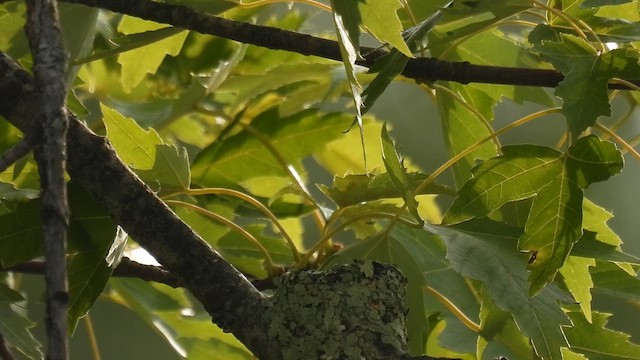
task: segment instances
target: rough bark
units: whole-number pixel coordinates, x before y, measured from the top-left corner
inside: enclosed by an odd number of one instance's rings
[[[341,57],[338,42],[292,31],[240,22],[210,15],[186,6],[176,5],[145,0],[65,0],[65,2],[81,4],[104,9],[182,28],[271,49],[287,51],[341,61]],[[563,74],[549,69],[534,69],[477,65],[466,62],[445,61],[433,58],[417,58],[409,60],[401,75],[419,82],[427,82],[440,80],[458,82],[463,84],[477,83],[501,84],[543,87],[556,87],[564,78]],[[369,68],[387,52],[361,46],[362,59],[356,64]],[[614,83],[608,85],[613,89],[629,89],[625,85]],[[640,81],[629,81],[639,86]]]
[[[71,177],[86,189],[97,201],[101,203],[119,225],[136,241],[148,251],[190,291],[203,305],[210,314],[214,322],[224,330],[232,333],[261,359],[277,359],[277,350],[272,345],[260,320],[265,310],[264,297],[245,277],[226,261],[172,212],[118,157],[106,138],[93,134],[74,114],[69,115],[70,124],[67,136],[68,150],[68,171]],[[4,53],[0,53],[0,115],[24,132],[29,129],[34,118],[41,116],[42,110],[39,106],[39,95],[32,77]]]
[[[66,137],[68,122],[65,106],[66,90],[65,83],[67,64],[67,58],[62,37],[55,0],[27,0],[27,19],[25,27],[34,62],[33,71],[37,90],[35,98],[40,112],[36,118],[37,125],[28,127],[36,132],[39,140],[36,144],[35,153],[41,185],[43,235],[46,264],[45,278],[46,288],[46,304],[47,360],[64,360],[68,358],[67,323],[67,315],[69,298],[66,271],[66,236],[70,218],[65,177]]]

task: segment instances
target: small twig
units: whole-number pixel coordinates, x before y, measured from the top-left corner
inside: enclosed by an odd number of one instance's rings
[[[137,278],[146,281],[151,281],[161,283],[169,286],[175,288],[183,287],[182,283],[169,272],[160,266],[148,265],[139,263],[128,258],[124,257],[119,264],[113,271],[112,276],[130,278]],[[25,263],[19,264],[9,268],[0,268],[0,271],[9,271],[30,274],[44,274],[45,268],[45,261],[31,261]]]
[[[13,360],[15,359],[11,352],[10,351],[2,334],[0,332],[0,359],[5,360]]]
[[[28,135],[20,141],[14,145],[3,154],[0,155],[0,172],[4,171],[21,158],[30,152],[34,146],[35,141],[34,141],[32,136]]]

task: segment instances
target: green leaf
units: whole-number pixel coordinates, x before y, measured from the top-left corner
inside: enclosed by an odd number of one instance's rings
[[[624,160],[621,153],[612,142],[604,141],[594,135],[590,135],[579,139],[568,151],[568,161],[567,168],[568,176],[579,186],[583,188],[588,187],[591,183],[604,181],[621,172],[624,164]]]
[[[573,323],[573,326],[565,329],[566,336],[571,346],[570,349],[583,354],[591,360],[635,360],[640,359],[640,345],[633,344],[629,342],[629,335],[616,331],[605,328],[610,315],[597,312],[593,314],[593,321],[590,323],[585,320],[581,313],[573,312],[569,312],[568,315]]]
[[[534,297],[529,296],[526,271],[522,260],[517,254],[515,243],[518,233],[510,229],[501,227],[498,223],[485,221],[467,225],[463,228],[449,228],[426,224],[424,229],[441,237],[447,246],[447,258],[454,269],[464,276],[481,281],[487,289],[491,297],[500,308],[511,313],[521,331],[532,340],[537,354],[544,359],[561,359],[560,348],[567,345],[561,326],[571,324],[558,304],[558,300],[569,300],[565,294],[553,286],[547,286]]]
[[[332,141],[327,143],[324,149],[313,154],[315,159],[326,169],[331,173],[341,175],[351,173],[361,174],[369,172],[371,169],[382,168],[384,165],[381,157],[382,149],[379,135],[384,124],[367,115],[364,119],[365,137],[365,151],[367,155],[367,163],[368,169],[364,166],[360,152],[361,148],[359,141],[359,134],[350,131],[344,134]]]
[[[108,137],[122,161],[129,166],[136,169],[147,170],[152,168],[156,159],[156,145],[162,144],[162,141],[154,129],[144,130],[131,118],[126,117],[102,104],[101,110]]]
[[[545,147],[526,145],[505,146],[502,155],[484,162],[472,171],[473,178],[468,181],[459,192],[459,196],[444,217],[443,223],[450,224],[462,222],[471,218],[484,216],[510,202],[535,196],[529,214],[525,227],[525,232],[518,242],[520,250],[530,251],[531,257],[529,262],[531,289],[533,295],[547,283],[552,280],[570,252],[573,245],[582,235],[582,189],[587,187],[593,182],[602,181],[619,172],[623,165],[622,156],[612,143],[599,140],[594,134],[579,139],[569,150],[566,155]]]
[[[360,174],[346,175],[343,177],[334,177],[332,188],[319,184],[319,188],[340,207],[357,204],[363,202],[388,198],[397,198],[403,196],[392,183],[388,173],[380,174]],[[456,192],[446,186],[435,183],[432,183],[419,193],[421,194],[439,194],[454,195]],[[428,175],[415,172],[407,173],[410,188],[414,189],[428,177]]]
[[[384,124],[381,132],[382,148],[382,158],[390,180],[394,187],[401,195],[410,213],[414,216],[416,220],[421,221],[421,219],[418,213],[418,203],[415,198],[415,194],[409,177],[407,171],[395,149],[393,142],[390,137]]]
[[[237,187],[240,182],[256,177],[277,175],[284,177],[288,174],[263,143],[250,132],[245,130],[211,145],[201,151],[196,158],[191,169],[193,182],[202,186],[218,186]],[[252,128],[271,144],[288,163],[300,170],[300,161],[308,155],[323,148],[327,142],[341,136],[344,129],[344,124],[350,121],[348,117],[341,114],[323,114],[315,110],[308,110],[286,117],[281,117],[275,107],[257,116],[251,123]]]
[[[533,359],[535,355],[529,340],[520,331],[509,313],[500,309],[490,297],[488,291],[483,287],[481,294],[480,326],[481,328],[477,353],[482,355],[478,358],[485,359],[497,359],[501,356],[511,359]]]
[[[460,39],[493,27],[493,25],[504,19],[533,7],[533,5],[530,1],[522,0],[473,0],[462,3],[454,3],[454,5],[443,9],[445,15],[438,27],[438,31],[446,35],[437,41],[432,40],[430,44],[435,45],[456,43],[456,40]]]
[[[101,294],[111,275],[113,268],[109,266],[106,261],[109,251],[116,235],[116,225],[106,211],[98,204],[94,202],[89,194],[71,182],[69,186],[69,201],[72,212],[72,222],[69,231],[69,250],[74,253],[68,265],[69,299],[69,308],[67,316],[69,333],[71,334],[75,331],[78,320],[86,314]]]
[[[556,89],[555,94],[563,99],[563,113],[566,117],[569,128],[573,134],[577,135],[593,125],[599,116],[611,116],[607,88],[608,80],[616,76],[628,79],[638,79],[640,68],[636,59],[628,57],[625,49],[618,49],[600,54],[591,45],[581,38],[565,34],[559,34],[563,42],[556,42],[544,41],[540,44],[534,44],[534,50],[540,53],[541,57],[554,65],[557,70],[563,73],[565,77]]]
[[[183,190],[188,189],[190,184],[190,177],[189,160],[185,150],[180,151],[174,146],[165,144],[154,129],[144,130],[132,119],[125,116],[101,104],[102,114],[108,137],[122,161],[134,169],[141,178],[150,186],[158,191],[160,195],[172,193]]]
[[[640,258],[623,252],[618,246],[613,246],[596,240],[598,235],[590,231],[585,231],[584,235],[583,235],[573,248],[570,255],[586,258],[591,258],[601,260],[634,264],[640,265]]]
[[[32,259],[42,254],[42,227],[40,219],[41,204],[39,199],[34,199],[21,204],[13,212],[0,216],[0,227],[2,230],[0,233],[0,264],[5,268],[13,266]]]
[[[388,43],[408,57],[413,57],[413,54],[405,42],[401,34],[402,30],[402,25],[397,14],[397,10],[403,6],[398,0],[381,0],[375,1],[358,2],[358,6],[362,20],[362,25],[374,36],[383,43]]]
[[[584,199],[583,204],[583,229],[596,233],[596,239],[606,244],[614,246],[620,246],[623,242],[618,235],[607,225],[607,221],[613,218],[613,214],[601,207],[597,205],[588,199]]]
[[[139,177],[157,191],[158,195],[172,194],[178,192],[189,189],[190,183],[190,165],[186,149],[178,150],[175,146],[166,144],[157,144],[155,152],[155,161],[151,170],[141,170],[137,171]]]
[[[244,273],[248,273],[258,278],[266,278],[268,274],[265,270],[264,265],[264,254],[253,244],[239,234],[232,231],[221,237],[214,246],[230,262]],[[269,236],[265,234],[266,225],[262,224],[249,224],[242,227],[255,237],[265,248],[269,253],[274,263],[288,266],[293,263],[293,258],[292,251],[287,242],[280,236],[279,237]]]
[[[628,3],[633,1],[631,0],[585,0],[580,6],[584,8],[591,7],[595,7],[610,6],[623,4]]]
[[[389,53],[377,59],[373,66],[369,69],[369,73],[379,73],[372,81],[363,92],[362,95],[365,99],[363,105],[363,114],[369,111],[375,102],[388,86],[394,78],[402,72],[413,52],[417,51],[422,44],[424,38],[442,16],[441,11],[437,10],[428,18],[416,26],[406,30],[403,34],[403,36],[409,46],[409,54],[404,54],[396,48],[390,50]]]
[[[28,358],[38,360],[43,358],[43,354],[41,350],[42,346],[34,337],[29,329],[33,328],[36,324],[32,322],[26,317],[16,310],[14,303],[23,300],[23,297],[17,292],[8,287],[4,283],[0,283],[0,333],[3,337],[6,344],[18,350]]]
[[[515,145],[502,147],[503,155],[487,160],[472,170],[473,177],[459,190],[456,200],[446,213],[443,220],[444,224],[453,224],[462,222],[475,217],[481,217],[501,207],[508,202],[520,200],[534,196],[538,190],[550,182],[552,176],[561,170],[560,152],[549,148],[533,145]]]
[[[359,56],[359,46],[360,31],[359,27],[362,23],[360,12],[358,8],[359,0],[330,0],[333,11],[333,18],[342,59],[345,69],[353,101],[356,115],[354,123],[358,124],[360,134],[364,159],[366,163],[366,156],[364,140],[364,130],[361,110],[362,106],[361,87],[356,76],[356,72],[355,63]]]
[[[478,323],[479,304],[476,294],[477,288],[453,269],[445,258],[446,253],[444,244],[441,239],[434,235],[421,229],[410,228],[402,225],[395,225],[392,231],[393,236],[406,250],[417,265],[427,285],[442,295],[458,308],[463,314],[474,322]],[[473,353],[475,349],[474,345],[477,339],[478,335],[461,322],[457,315],[452,313],[440,300],[435,298],[430,292],[423,288],[425,300],[424,305],[424,310],[428,315],[437,314],[437,317],[446,323],[446,327],[438,336],[438,342],[441,346],[459,353]]]
[[[565,284],[577,302],[578,302],[583,313],[588,322],[592,323],[591,302],[591,290],[593,286],[593,282],[588,268],[595,266],[596,263],[594,259],[571,256],[569,256],[559,270],[559,271],[563,278]]]
[[[188,34],[187,30],[175,35],[163,38],[154,33],[146,34],[150,37],[157,37],[148,41],[152,41],[150,45],[120,54],[118,57],[118,63],[122,65],[121,78],[121,82],[124,91],[128,93],[139,84],[147,74],[155,74],[166,55],[176,56],[180,51]],[[161,24],[128,16],[124,16],[118,26],[118,31],[126,35],[155,30],[166,27],[166,25]]]
[[[110,39],[109,41],[116,46],[114,49],[96,53],[86,57],[75,59],[73,64],[80,64],[101,59],[120,54],[146,46],[150,45],[178,34],[185,31],[184,29],[169,27],[161,27],[163,28],[136,33]]]
[[[465,150],[471,146],[475,146],[477,142],[489,136],[491,132],[479,117],[467,107],[461,103],[448,92],[438,90],[436,94],[436,100],[448,149],[449,155],[453,156]],[[459,95],[467,104],[474,108],[486,119],[493,119],[493,113],[492,109],[496,102],[486,92],[456,84],[441,85],[446,87],[454,93]],[[497,154],[497,149],[494,143],[486,142],[453,166],[454,177],[458,186],[462,185],[469,177],[470,171],[476,164],[476,160],[482,160],[490,158]]]
[[[598,260],[596,267],[591,269],[592,278],[594,283],[594,291],[620,298],[638,302],[640,299],[640,280],[635,275],[631,275],[615,264],[599,262]]]
[[[529,278],[531,285],[530,291],[532,295],[537,293],[544,285],[553,280],[558,270],[562,265],[570,252],[573,245],[581,236],[582,215],[581,211],[582,203],[582,190],[572,184],[570,179],[563,173],[539,190],[533,202],[530,214],[525,227],[525,232],[519,241],[519,249],[530,251],[531,256],[528,263],[528,267],[531,271]]]

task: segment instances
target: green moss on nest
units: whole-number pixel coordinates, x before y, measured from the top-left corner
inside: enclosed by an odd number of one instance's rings
[[[394,266],[368,261],[358,261],[352,264],[341,266],[326,272],[305,270],[288,272],[276,280],[276,287],[267,316],[270,337],[277,341],[283,350],[283,358],[287,360],[312,359],[379,359],[405,354],[407,350],[406,319],[407,309],[405,297],[406,289],[406,279]]]

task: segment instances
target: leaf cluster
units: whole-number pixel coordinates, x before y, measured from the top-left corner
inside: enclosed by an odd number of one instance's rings
[[[233,19],[300,32],[311,29],[312,12],[329,11],[332,23],[316,32],[337,39],[342,63],[243,44],[95,8],[61,3],[60,13],[72,65],[69,77],[68,107],[111,143],[118,155],[174,212],[227,260],[251,279],[270,281],[285,269],[330,268],[359,258],[395,264],[408,279],[408,340],[410,354],[477,359],[635,358],[640,350],[625,334],[605,328],[609,315],[591,309],[592,292],[600,292],[639,303],[640,283],[635,275],[640,259],[621,250],[622,241],[606,223],[613,215],[585,197],[585,188],[621,173],[624,163],[623,153],[636,151],[617,134],[640,99],[635,92],[608,91],[608,83],[639,78],[637,48],[639,30],[636,1],[589,1],[471,0],[463,2],[408,0],[293,1],[294,11],[280,7],[277,1],[170,1]],[[189,360],[224,355],[225,359],[249,359],[252,355],[239,341],[212,324],[205,311],[182,289],[112,276],[123,256],[135,257],[141,249],[82,188],[69,181],[71,220],[68,246],[71,332],[100,297],[129,307]],[[399,76],[410,58],[429,57],[481,65],[555,69],[565,76],[553,94],[543,89],[498,85],[437,82],[414,84],[437,108],[449,160],[429,174],[402,155],[393,139],[393,127],[374,117],[376,102]],[[4,270],[42,256],[38,171],[33,159],[27,156],[0,173],[0,265]],[[33,323],[15,306],[25,300],[9,277],[0,283],[0,331],[8,344],[32,360],[43,357],[30,331]],[[502,145],[500,134],[554,112],[562,115],[566,130],[555,148],[530,144]],[[27,65],[31,61],[22,32],[24,4],[13,1],[0,3],[0,50]],[[520,104],[529,102],[546,108],[495,129],[496,106],[505,99]],[[361,56],[360,39],[365,32],[386,52],[367,72],[356,64]],[[611,113],[612,99],[619,97],[630,110],[609,128],[598,121]],[[19,141],[19,131],[0,119],[0,151]],[[438,177],[450,170],[456,184],[449,186]],[[346,131],[355,123],[359,131]]]

